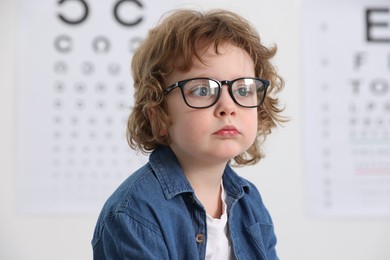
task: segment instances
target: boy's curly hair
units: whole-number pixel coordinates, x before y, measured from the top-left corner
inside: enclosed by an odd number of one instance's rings
[[[201,40],[214,45],[214,49],[218,54],[218,46],[223,43],[229,43],[245,50],[253,60],[255,65],[255,76],[261,78],[270,80],[271,83],[264,101],[258,109],[258,131],[256,140],[246,152],[235,157],[234,161],[237,166],[257,163],[263,156],[260,147],[266,137],[277,124],[286,121],[280,114],[283,109],[279,108],[278,100],[274,95],[283,88],[284,82],[270,61],[276,52],[276,46],[269,48],[262,45],[258,33],[250,23],[240,16],[232,12],[224,10],[215,10],[204,13],[192,10],[176,10],[164,19],[154,28],[149,33],[146,38],[135,51],[132,61],[132,72],[135,90],[135,103],[128,120],[127,131],[127,139],[131,148],[147,153],[162,145],[170,145],[170,136],[160,136],[161,129],[168,129],[169,123],[163,91],[167,84],[166,80],[174,70],[187,71],[192,67],[193,59],[197,58],[202,62],[197,47]],[[184,62],[178,65],[176,60],[180,57]]]

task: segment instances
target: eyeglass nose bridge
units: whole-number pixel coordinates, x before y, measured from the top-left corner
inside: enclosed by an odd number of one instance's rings
[[[219,94],[216,99],[215,102],[216,103],[218,102],[222,94],[223,86],[226,85],[228,86],[227,90],[228,90],[229,95],[235,104],[242,106],[236,100],[233,93],[232,90],[233,81],[228,80],[224,80],[220,81],[216,80],[218,82],[220,89]]]
[[[229,85],[227,86],[232,87],[232,81],[228,80],[224,80],[220,81],[217,82],[219,82],[221,87],[224,85]]]

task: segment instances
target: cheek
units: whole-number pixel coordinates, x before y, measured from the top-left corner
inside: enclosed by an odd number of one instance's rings
[[[185,135],[186,132],[187,134],[188,126],[187,128],[188,123],[185,117],[172,116],[170,122],[168,126],[168,132],[171,137],[172,138],[176,138],[179,136]]]
[[[209,128],[205,123],[207,117],[198,116],[194,113],[184,113],[178,117],[172,118],[170,127],[168,128],[171,138],[180,139],[190,139],[194,138],[196,139],[206,134]]]
[[[179,118],[175,119],[177,120],[172,120],[170,125],[170,129],[173,129],[171,130],[177,132],[175,133],[182,131],[191,131],[192,127],[193,129],[194,124],[197,125],[195,124],[193,119],[185,118],[186,117],[183,117]]]
[[[258,122],[257,111],[253,112],[255,113],[251,113],[251,115],[246,119],[247,121],[248,131],[249,131],[251,136],[256,137],[258,130]]]

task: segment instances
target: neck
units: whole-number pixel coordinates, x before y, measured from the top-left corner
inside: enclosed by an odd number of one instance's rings
[[[202,168],[196,168],[198,169],[183,167],[184,173],[194,190],[196,196],[200,201],[204,207],[208,215],[214,218],[220,218],[222,214],[222,207],[221,194],[222,190],[221,186],[222,176],[226,165],[221,166],[213,168],[208,167]]]

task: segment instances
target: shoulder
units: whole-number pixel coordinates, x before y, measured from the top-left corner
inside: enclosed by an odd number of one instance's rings
[[[130,222],[138,223],[144,227],[158,231],[158,227],[154,222],[149,213],[151,208],[150,204],[155,203],[159,203],[163,196],[156,195],[156,193],[161,192],[161,187],[159,184],[149,163],[147,163],[142,167],[128,177],[112,194],[105,203],[100,213],[95,229],[95,235],[97,239],[101,234],[104,228],[111,223],[116,223],[115,225],[120,226],[125,223],[130,224]],[[120,221],[120,220],[129,219],[126,221]]]
[[[158,211],[156,204],[160,203],[165,199],[162,195],[161,187],[156,179],[155,175],[151,168],[149,163],[148,163],[128,177],[113,193],[108,199],[102,209],[96,224],[92,240],[94,258],[99,259],[122,259],[126,254],[126,259],[158,259],[153,257],[157,251],[167,258],[167,251],[163,236],[161,227],[155,217],[154,211]]]
[[[149,163],[147,163],[142,167],[132,174],[113,192],[104,205],[102,210],[102,214],[112,214],[116,212],[123,211],[124,208],[129,208],[130,205],[134,203],[135,200],[142,198],[145,200],[152,199],[152,195],[150,193],[159,189],[161,189],[159,184]]]

